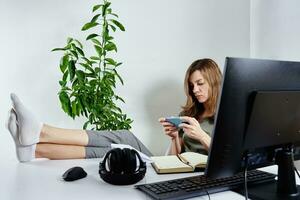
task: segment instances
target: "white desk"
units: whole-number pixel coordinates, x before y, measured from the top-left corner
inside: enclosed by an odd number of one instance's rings
[[[0,200],[33,200],[37,199],[42,200],[57,200],[61,199],[68,200],[81,200],[85,199],[94,200],[105,199],[114,200],[129,199],[133,200],[138,199],[151,199],[141,192],[135,189],[133,185],[127,186],[116,186],[105,183],[99,176],[98,169],[99,159],[90,159],[88,160],[66,160],[58,161],[42,160],[26,163],[19,163],[16,161],[10,161],[6,164],[1,161],[0,168]],[[157,175],[151,166],[148,166],[145,178],[139,182],[139,184],[178,178],[200,174],[201,173],[188,173],[168,175]],[[82,166],[88,174],[86,178],[72,182],[64,182],[61,178],[61,176],[65,171],[74,166]],[[229,191],[210,195],[213,200],[236,199],[244,199],[244,197],[236,193]],[[272,172],[276,172],[277,168],[275,166],[266,168],[266,171]],[[192,199],[208,199],[208,196],[203,196]]]

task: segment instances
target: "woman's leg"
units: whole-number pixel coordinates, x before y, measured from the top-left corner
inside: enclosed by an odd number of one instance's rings
[[[85,147],[81,146],[68,145],[52,144],[46,144],[40,143],[36,145],[35,157],[38,158],[45,158],[57,160],[64,159],[84,159],[86,154],[85,151]]]
[[[152,154],[138,138],[136,138],[134,134],[127,130],[118,130],[114,131],[88,131],[86,132],[88,136],[88,143],[86,149],[86,158],[90,158],[103,157],[107,151],[111,150],[111,144],[126,144],[131,146],[141,152],[149,156],[152,156]]]
[[[19,141],[19,126],[17,120],[17,116],[14,110],[12,109],[9,114],[7,125],[7,127],[15,142],[17,157],[20,162],[26,162],[36,158],[63,159],[95,158],[99,158],[104,156],[106,152],[110,150],[112,143],[127,144],[150,156],[152,155],[148,149],[129,131],[125,130],[115,131],[89,131],[64,129],[53,127],[46,125],[43,126],[40,136],[40,142],[45,142],[27,146],[23,146]]]
[[[72,158],[83,158],[102,157],[111,147],[111,143],[123,144],[127,144],[148,155],[152,155],[150,151],[129,131],[98,131],[96,132],[80,130],[64,129],[51,126],[40,123],[34,116],[22,103],[16,95],[11,94],[11,98],[17,120],[18,131],[18,141],[20,141],[20,146],[32,146],[35,153],[36,145],[37,143],[39,149],[36,150],[37,157],[44,157],[61,159]],[[54,149],[57,147],[57,151],[53,150],[51,154],[49,149]],[[60,146],[52,146],[49,144],[55,144]],[[48,146],[42,145],[44,143],[48,143]],[[85,149],[84,146],[88,146]]]
[[[40,142],[45,143],[52,143],[61,144],[76,145],[85,146],[88,142],[88,138],[86,132],[82,130],[75,130],[58,128],[41,123],[34,115],[30,110],[25,107],[21,101],[15,94],[11,94],[11,98],[13,106],[16,116],[17,120],[20,144],[26,146],[32,145],[36,144]]]
[[[39,141],[41,143],[42,143],[63,144],[68,145],[87,146],[88,142],[88,136],[85,130],[67,129],[59,128],[44,124],[41,131]]]
[[[118,144],[126,144],[131,146],[141,152],[149,156],[152,156],[151,152],[145,147],[143,143],[134,136],[134,134],[127,130],[109,131],[92,131],[74,130],[62,129],[49,126],[45,125],[41,134],[40,141],[46,143],[38,143],[36,149],[35,153],[37,158],[61,159],[94,158],[100,158],[104,156],[111,148],[111,143]]]
[[[17,120],[17,116],[14,110],[10,110],[6,126],[14,140],[15,144],[17,159],[21,162],[27,162],[32,160],[36,158],[62,159],[68,159],[85,158],[86,154],[85,147],[81,146],[71,145],[47,144],[40,143],[32,145],[27,146],[23,146],[19,141],[19,126]],[[75,134],[79,131],[71,131],[71,134]],[[55,130],[55,128],[51,130],[49,134],[52,135],[52,130]],[[52,136],[46,138],[53,140]],[[78,139],[78,135],[75,135],[74,138]],[[62,141],[61,136],[57,137]]]
[[[127,144],[147,155],[150,156],[152,155],[148,149],[129,131],[125,130],[111,131],[89,131],[79,130],[63,129],[44,125],[40,137],[40,142],[43,143],[38,143],[36,149],[35,154],[37,158],[62,159],[92,158],[100,158],[104,156],[111,148],[111,143],[118,144]]]

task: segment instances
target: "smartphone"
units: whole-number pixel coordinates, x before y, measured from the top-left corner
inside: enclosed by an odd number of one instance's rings
[[[178,128],[179,126],[179,124],[183,123],[183,120],[180,119],[180,117],[166,117],[166,121],[169,122]]]

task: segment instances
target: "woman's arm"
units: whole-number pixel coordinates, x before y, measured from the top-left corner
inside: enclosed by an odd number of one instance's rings
[[[171,147],[169,152],[167,153],[170,155],[176,155],[180,153],[181,153],[182,146],[183,142],[182,144],[182,139],[178,136],[171,139]]]
[[[197,140],[202,144],[204,148],[208,151],[210,147],[211,141],[211,137],[205,132],[201,129],[200,133],[197,138],[198,138]]]
[[[200,142],[204,147],[207,151],[209,150],[211,141],[211,137],[202,129],[199,123],[195,118],[189,117],[180,117],[184,120],[189,123],[184,123],[180,124],[180,127],[182,127],[187,136]]]

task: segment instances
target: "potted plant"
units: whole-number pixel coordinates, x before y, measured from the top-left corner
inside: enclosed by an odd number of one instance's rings
[[[85,32],[88,30],[96,30],[86,36],[86,41],[92,45],[94,50],[94,55],[90,56],[86,55],[82,44],[79,40],[72,38],[68,38],[66,46],[62,48],[56,48],[51,51],[63,51],[64,53],[61,58],[59,67],[62,73],[62,78],[59,82],[61,87],[59,93],[59,98],[63,111],[74,119],[78,116],[85,116],[87,119],[83,126],[83,130],[89,128],[93,130],[110,130],[131,129],[130,125],[133,121],[124,114],[120,108],[115,104],[119,101],[125,103],[123,99],[114,92],[118,80],[123,86],[123,81],[117,70],[123,64],[115,60],[112,55],[117,52],[117,46],[114,42],[114,38],[110,34],[118,30],[125,31],[124,26],[117,20],[118,15],[113,13],[110,1],[104,0],[103,3],[93,6],[93,11],[94,15],[90,21],[83,26],[81,30]]]

